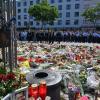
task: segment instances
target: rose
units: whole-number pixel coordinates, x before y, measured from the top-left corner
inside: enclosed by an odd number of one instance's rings
[[[3,74],[0,74],[0,82],[1,82],[3,78]]]
[[[7,75],[7,79],[13,79],[11,80],[15,79],[15,74],[14,73],[10,73]]]
[[[27,60],[23,57],[17,57],[17,60],[20,61],[24,61]]]
[[[2,80],[5,81],[7,81],[8,80],[6,75],[3,75],[3,76]]]
[[[32,50],[32,47],[29,47],[29,50]]]
[[[6,81],[7,81],[7,76],[3,74],[0,74],[0,81],[3,81],[1,80]]]

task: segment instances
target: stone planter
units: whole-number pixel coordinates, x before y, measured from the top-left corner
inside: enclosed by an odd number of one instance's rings
[[[47,95],[51,97],[51,100],[60,100],[60,85],[61,79],[62,79],[60,74],[57,72],[46,70],[35,70],[37,71],[32,71],[26,75],[26,80],[31,84],[35,84],[33,83],[38,84],[40,84],[38,83],[42,80],[45,80],[47,84]]]

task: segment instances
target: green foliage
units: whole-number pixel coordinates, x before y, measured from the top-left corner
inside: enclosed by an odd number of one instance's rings
[[[97,3],[96,9],[99,13],[100,11],[100,3]]]
[[[53,23],[54,19],[55,21],[58,16],[58,9],[56,7],[52,6],[49,12],[49,22],[52,22]]]
[[[17,73],[10,72],[9,68],[4,68],[0,66],[0,98],[4,97],[6,95],[9,93],[10,93],[16,89],[20,86],[19,79],[18,77],[18,80],[15,74]],[[3,99],[1,99],[1,100],[2,100]]]
[[[94,8],[90,8],[86,9],[82,15],[83,17],[84,15],[85,19],[89,20],[87,21],[95,22],[96,18],[96,9]]]
[[[41,24],[46,23],[50,23],[54,21],[58,16],[58,9],[56,7],[52,6],[50,6],[50,4],[46,1],[48,0],[42,0],[42,2],[38,4],[34,5],[31,6],[28,11],[29,15],[35,17],[36,22],[37,21],[41,21],[43,23]]]
[[[84,15],[84,18],[91,22],[93,22],[95,25],[96,20],[100,20],[100,4],[99,2],[96,6],[96,7],[89,8],[84,11],[82,15],[83,17]]]
[[[0,74],[6,74],[6,72],[4,68],[0,66]]]
[[[95,7],[97,15],[97,19],[99,19],[100,21],[100,3],[98,3],[96,7]]]
[[[87,74],[85,70],[84,70],[80,72],[79,77],[82,84],[82,85],[85,84],[86,84],[87,78]]]

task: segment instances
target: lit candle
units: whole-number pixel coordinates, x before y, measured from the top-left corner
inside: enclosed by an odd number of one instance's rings
[[[100,100],[100,97],[97,97],[97,100]]]
[[[29,95],[30,97],[34,97],[35,100],[38,98],[38,85],[36,84],[32,84],[29,88]]]
[[[39,87],[39,96],[40,96],[42,100],[45,100],[47,92],[47,88],[46,83],[45,81],[41,81]]]

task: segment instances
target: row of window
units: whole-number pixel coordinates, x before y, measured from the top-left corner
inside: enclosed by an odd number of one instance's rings
[[[74,17],[79,17],[79,12],[74,12]],[[66,17],[70,17],[70,15],[71,17],[70,12],[66,12]],[[59,13],[59,18],[62,18],[62,13]],[[18,20],[21,20],[21,15],[18,15]],[[26,15],[24,15],[24,19],[27,19],[29,17]],[[33,17],[30,17],[31,20]]]
[[[75,22],[73,23],[74,25],[78,25],[79,24],[79,20],[77,19],[73,21]],[[68,25],[70,25],[71,24],[70,20],[66,20],[65,24]],[[58,20],[57,24],[60,25],[62,25],[62,20]],[[24,21],[24,26],[28,26],[28,25],[27,21]],[[32,26],[33,25],[33,21],[30,21],[30,25]],[[36,25],[39,26],[41,24],[38,22],[36,22]],[[18,22],[18,26],[21,26],[21,22]]]
[[[79,12],[74,12],[74,17],[79,17]],[[71,17],[71,16],[70,12],[66,12],[66,17]],[[59,18],[62,18],[62,13],[59,13]]]
[[[77,19],[75,20],[74,21],[74,25],[78,25],[79,24],[79,20]],[[70,20],[66,20],[65,24],[68,25],[72,24],[71,23]],[[58,25],[62,25],[62,20],[58,20]]]
[[[17,2],[17,7],[21,7],[21,2]],[[25,0],[23,3],[23,6],[27,6],[27,2]],[[33,5],[33,1],[30,1],[30,5]],[[41,0],[36,0],[36,3],[39,3],[40,1]]]
[[[66,10],[70,10],[71,8],[71,4],[67,4],[66,6]],[[75,4],[75,9],[79,9],[80,8],[80,4]],[[58,10],[62,10],[63,6],[64,5],[58,5]]]
[[[71,9],[71,5],[69,4],[67,5],[66,6],[66,10],[70,10]],[[75,4],[75,9],[79,9],[80,8],[80,4]],[[63,5],[62,7],[62,5],[58,5],[58,10],[62,10]],[[26,13],[27,13],[27,8],[24,8],[23,12]],[[21,9],[17,9],[17,12],[20,13],[21,13]]]
[[[23,6],[27,6],[27,2],[25,0],[23,3]],[[17,5],[17,7],[21,7],[21,2],[18,2]],[[55,0],[50,0],[50,3],[55,3]],[[64,1],[62,0],[58,0],[59,3],[62,3]],[[33,1],[30,1],[30,5],[33,5]],[[36,0],[36,3],[39,3],[40,1],[41,0]],[[71,0],[66,0],[67,2],[71,2]],[[77,1],[81,1],[79,0],[74,0]]]
[[[21,7],[21,2],[17,2],[17,7]],[[23,2],[23,6],[27,6],[27,2],[25,2],[27,1]]]
[[[23,11],[25,13],[27,13],[27,8],[24,8]],[[17,9],[17,12],[20,13],[21,13],[21,9]]]
[[[50,3],[55,3],[55,0],[50,0]],[[63,0],[58,0],[59,4],[60,3],[64,1],[66,0]],[[73,0],[67,0],[65,1],[67,2],[71,2]],[[74,0],[77,1],[81,1],[79,0]]]
[[[33,17],[31,16],[25,15],[23,16],[25,20],[26,19],[29,17],[31,18],[29,19],[33,19]],[[21,15],[18,15],[18,20],[21,20]]]

